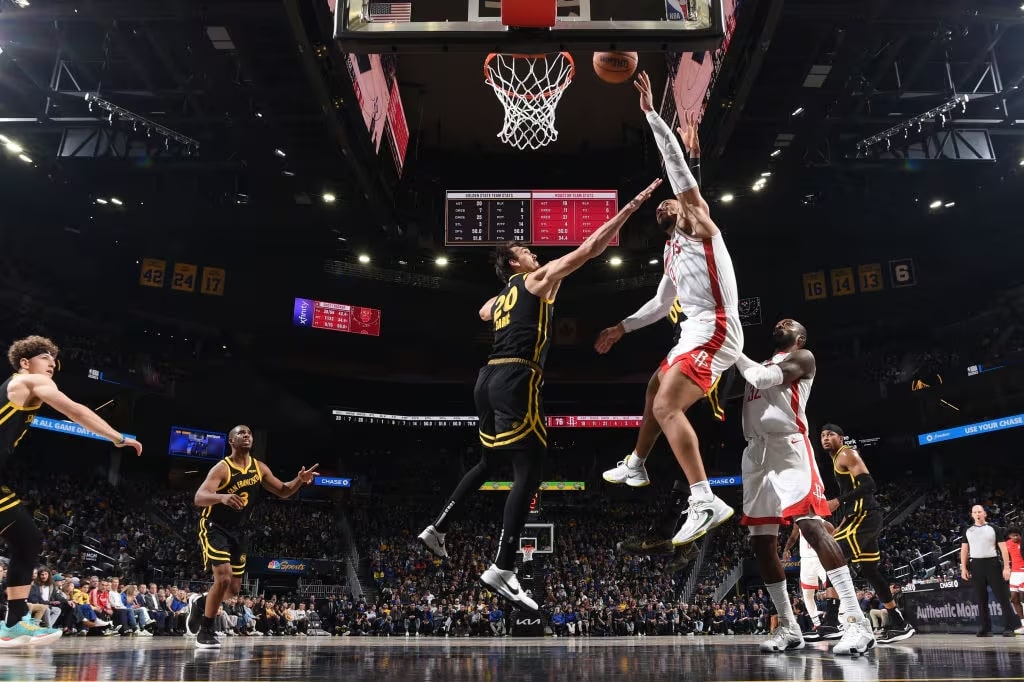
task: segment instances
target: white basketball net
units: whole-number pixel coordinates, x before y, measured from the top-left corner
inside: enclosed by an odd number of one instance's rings
[[[574,61],[568,52],[528,55],[492,53],[487,57],[484,68],[486,81],[492,88],[505,110],[504,126],[497,136],[504,142],[520,150],[540,148],[556,140],[559,134],[555,126],[555,113],[559,100],[574,76]]]
[[[523,563],[529,562],[533,560],[533,556],[536,548],[530,545],[526,545],[522,547],[523,559]]]

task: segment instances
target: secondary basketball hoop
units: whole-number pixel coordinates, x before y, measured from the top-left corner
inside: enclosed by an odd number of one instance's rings
[[[490,53],[484,61],[484,73],[487,84],[491,86],[505,111],[504,125],[497,136],[504,142],[520,150],[541,148],[558,139],[558,132],[555,126],[555,113],[559,100],[575,75],[574,59],[568,52],[543,54],[514,54]]]

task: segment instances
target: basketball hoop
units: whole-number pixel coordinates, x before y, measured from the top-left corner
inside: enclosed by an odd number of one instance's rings
[[[522,547],[523,559],[524,564],[532,561],[534,552],[536,548],[531,545],[525,545]]]
[[[505,111],[504,126],[497,136],[504,142],[520,150],[540,148],[556,140],[558,135],[555,125],[555,113],[559,100],[575,75],[574,60],[568,52],[544,54],[514,54],[492,53],[487,56],[484,65],[485,80],[492,88]]]

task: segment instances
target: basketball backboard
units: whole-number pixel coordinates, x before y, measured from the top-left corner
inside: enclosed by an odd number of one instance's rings
[[[554,548],[554,524],[546,523],[535,523],[537,524],[526,523],[520,535],[518,554],[522,554],[522,546],[529,545],[535,547],[535,554],[553,554]]]
[[[404,53],[464,51],[491,52],[543,52],[569,50],[668,51],[705,50],[717,48],[725,34],[721,0],[549,0],[556,4],[557,21],[551,29],[510,29],[501,23],[501,0],[432,0],[428,2],[379,2],[375,0],[338,0],[335,13],[335,35],[345,52],[378,53]]]

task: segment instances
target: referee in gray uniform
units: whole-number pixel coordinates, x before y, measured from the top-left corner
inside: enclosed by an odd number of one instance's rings
[[[1007,537],[1005,530],[997,526],[987,523],[987,513],[981,505],[974,505],[971,512],[974,523],[966,529],[961,549],[961,575],[964,580],[970,580],[979,606],[982,627],[977,634],[980,638],[990,636],[992,627],[987,590],[990,586],[1001,607],[1004,623],[1003,635],[1013,637],[1015,628],[1020,628],[1020,622],[1010,604],[1008,585],[1010,566],[1006,541]]]

